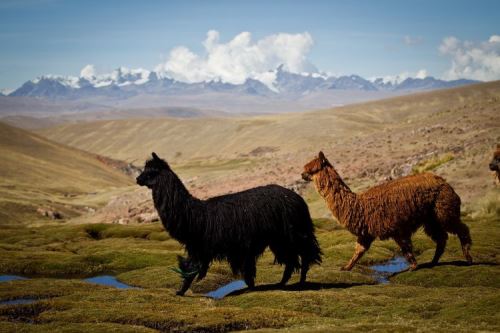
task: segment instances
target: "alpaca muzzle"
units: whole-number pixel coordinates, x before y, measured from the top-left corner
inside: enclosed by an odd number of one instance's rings
[[[499,168],[498,164],[494,163],[490,163],[489,166],[490,170],[493,171],[500,171]]]
[[[141,186],[145,186],[146,185],[144,179],[145,178],[141,175],[143,174],[139,175],[136,179],[136,183]]]
[[[301,175],[303,180],[307,181],[311,181],[312,179],[311,175],[309,173],[303,172]]]

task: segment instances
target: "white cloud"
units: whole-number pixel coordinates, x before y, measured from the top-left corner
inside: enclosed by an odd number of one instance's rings
[[[421,69],[416,72],[410,72],[406,71],[396,75],[390,75],[382,76],[382,82],[386,83],[397,84],[401,83],[402,82],[408,78],[414,78],[423,79],[429,76],[427,70],[425,69]],[[374,81],[381,77],[372,77],[369,81]]]
[[[197,54],[182,45],[172,49],[167,60],[163,63],[158,65],[155,70],[163,76],[167,76],[183,82],[195,82],[215,80],[236,84],[241,84],[248,78],[258,79],[271,88],[274,80],[272,71],[282,64],[286,70],[296,73],[307,72],[315,72],[316,68],[308,61],[307,56],[313,44],[313,40],[310,34],[306,32],[295,34],[281,33],[270,35],[254,42],[249,32],[242,32],[226,43],[221,42],[219,32],[211,29],[203,42],[204,50],[203,54]]]
[[[498,35],[492,35],[489,40],[490,43],[496,43],[500,42],[500,36]]]
[[[427,77],[428,77],[428,75],[427,70],[423,69],[419,70],[416,74],[415,77],[419,79],[423,79]]]
[[[0,93],[4,95],[8,95],[16,89],[6,88],[4,89],[0,89]]]
[[[120,86],[124,86],[132,84],[139,85],[147,82],[149,77],[150,71],[141,68],[135,69],[130,69],[125,67],[121,67],[109,73],[98,74],[96,70],[94,65],[88,64],[81,69],[80,74],[80,78],[84,78],[90,82],[96,87],[101,87],[108,86],[114,83]],[[73,78],[76,80],[79,78]]]
[[[82,69],[80,72],[80,77],[84,78],[89,80],[96,76],[96,71],[94,65],[89,64],[82,68]]]
[[[439,48],[440,53],[451,58],[451,65],[448,71],[444,74],[444,78],[449,79],[454,79],[465,78],[486,81],[496,80],[500,79],[500,35],[492,35],[487,41],[481,42],[462,41],[454,37],[448,37],[444,38]]]
[[[408,46],[421,44],[423,42],[423,38],[420,36],[413,37],[408,35],[407,35],[403,37],[403,40],[404,44],[408,45]]]

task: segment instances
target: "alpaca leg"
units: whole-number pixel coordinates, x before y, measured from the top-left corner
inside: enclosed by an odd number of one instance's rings
[[[460,221],[459,216],[453,221],[457,221],[456,222],[445,224],[446,231],[457,235],[460,241],[464,257],[467,260],[468,264],[472,264],[473,259],[470,253],[471,244],[472,242],[468,226]]]
[[[302,257],[301,270],[300,283],[302,284],[306,282],[306,279],[307,273],[309,269],[310,263],[303,259]]]
[[[470,254],[470,249],[472,241],[471,240],[469,228],[464,223],[460,222],[455,226],[455,232],[459,238],[464,256],[468,263],[468,264],[472,264],[473,260],[471,255]]]
[[[371,238],[366,238],[358,237],[355,249],[355,251],[352,257],[346,266],[342,267],[341,270],[344,270],[349,271],[370,247],[374,239],[370,237]]]
[[[431,237],[436,244],[436,248],[434,256],[432,260],[432,265],[436,265],[444,252],[447,243],[448,235],[446,232],[438,222],[434,220],[430,220],[427,224],[424,225],[424,230],[427,235]]]
[[[410,264],[410,270],[414,270],[417,266],[417,262],[414,256],[413,251],[412,245],[411,238],[402,238],[396,237],[394,238],[396,242],[400,247],[403,254],[407,260]]]
[[[249,289],[253,289],[255,286],[256,266],[256,259],[254,258],[247,258],[245,261],[244,268],[244,272],[243,274],[244,280],[247,285]]]
[[[182,287],[175,293],[178,295],[183,295],[188,290],[194,279],[198,273],[198,270],[202,265],[199,264],[197,260],[195,260],[191,257],[185,258],[178,256],[178,263],[180,270],[189,274],[184,275]]]
[[[202,280],[206,275],[209,267],[209,264],[207,263],[202,263],[199,270],[197,280],[198,281]]]
[[[456,194],[451,187],[444,187],[441,196],[446,197],[446,200],[438,200],[436,203],[435,214],[438,220],[447,232],[455,234],[459,237],[461,243],[463,254],[468,263],[472,265],[472,258],[470,254],[471,240],[469,228],[460,220],[460,198]]]
[[[195,277],[195,275],[191,276],[186,278],[184,278],[183,283],[181,287],[176,293],[176,294],[181,296],[185,294],[185,293],[189,288],[193,281]]]
[[[435,254],[432,260],[432,265],[437,265],[438,262],[445,249],[447,241],[447,235],[445,232],[444,236],[446,237],[440,237],[436,239],[434,239],[436,243],[436,249]]]
[[[285,266],[285,270],[284,271],[283,276],[279,284],[283,286],[286,285],[286,284],[290,278],[293,272],[294,268],[292,264],[287,263]]]

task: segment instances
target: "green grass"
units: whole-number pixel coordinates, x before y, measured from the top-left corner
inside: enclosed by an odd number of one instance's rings
[[[412,168],[413,173],[421,173],[434,170],[435,169],[444,164],[453,160],[454,159],[454,155],[450,153],[448,153],[441,156],[436,156],[428,160],[422,161],[420,162]]]
[[[499,248],[500,216],[491,214],[478,216],[464,215],[464,222],[470,226],[474,243],[472,251],[476,264],[465,267],[457,237],[451,237],[440,266],[432,268],[421,268],[414,272],[404,272],[392,277],[389,285],[375,285],[368,268],[371,263],[387,260],[398,251],[393,241],[377,241],[352,272],[344,272],[339,269],[350,257],[354,248],[354,237],[329,219],[315,219],[318,239],[325,254],[323,264],[312,268],[307,279],[311,282],[305,290],[297,290],[293,285],[298,279],[294,274],[291,287],[281,290],[268,286],[279,281],[283,268],[273,264],[273,256],[268,252],[258,261],[257,291],[247,292],[217,301],[206,298],[202,295],[234,279],[226,263],[214,263],[205,279],[195,283],[185,298],[173,295],[181,280],[170,268],[176,265],[176,255],[184,253],[178,243],[167,236],[160,224],[126,226],[109,224],[47,225],[43,227],[7,226],[0,230],[0,272],[44,278],[0,283],[0,300],[23,298],[38,298],[38,303],[21,305],[0,305],[0,331],[40,332],[107,331],[128,332],[177,331],[206,332],[222,332],[247,329],[262,332],[285,328],[290,332],[355,331],[442,331],[446,332],[495,331],[500,330],[500,271]],[[122,290],[84,283],[78,278],[103,274],[115,274],[119,280],[142,289]],[[414,237],[415,252],[420,265],[431,260],[434,249],[432,241],[419,231]]]

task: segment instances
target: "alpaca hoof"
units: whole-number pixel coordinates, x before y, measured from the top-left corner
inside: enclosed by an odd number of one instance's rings
[[[343,266],[339,269],[342,271],[349,271],[353,268],[348,266],[347,266]]]
[[[473,261],[472,257],[468,256],[470,257],[465,258],[467,259],[467,263],[468,265],[472,265],[473,263]]]
[[[179,296],[184,296],[185,292],[181,290],[177,290],[179,291],[176,291],[176,295]]]
[[[413,271],[416,270],[417,266],[416,262],[415,264],[411,264],[409,268],[409,271]]]
[[[250,290],[254,289],[255,287],[255,283],[253,282],[244,282],[247,284],[247,288]]]

